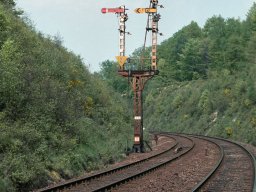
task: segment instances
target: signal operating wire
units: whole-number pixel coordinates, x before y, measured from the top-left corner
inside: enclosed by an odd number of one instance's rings
[[[146,28],[144,42],[142,51],[140,59],[140,64],[141,70],[143,66],[141,65],[144,65],[144,59],[146,46],[147,36],[148,32],[149,24],[151,13],[148,14],[148,15]],[[151,8],[152,4],[151,0],[150,3],[149,8]]]

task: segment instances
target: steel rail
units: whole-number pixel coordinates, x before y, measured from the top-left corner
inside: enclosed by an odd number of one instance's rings
[[[147,161],[151,159],[159,156],[170,151],[175,147],[179,144],[178,143],[175,138],[165,135],[167,137],[174,139],[175,141],[174,145],[169,148],[166,150],[141,160],[139,160],[135,162],[120,166],[116,168],[98,173],[85,177],[72,179],[66,182],[51,186],[36,190],[36,192],[53,192],[63,190],[69,188],[73,186],[76,186],[87,181],[90,181],[97,178],[107,175],[112,174],[118,171],[123,170],[128,168],[142,163]]]
[[[241,145],[237,143],[235,143],[241,147],[246,150],[246,151],[249,155],[252,161],[252,165],[254,168],[254,173],[253,174],[254,180],[253,183],[254,181],[252,191],[255,192],[256,192],[256,161],[255,157],[251,152]]]
[[[177,159],[191,151],[194,147],[195,145],[194,141],[190,138],[182,135],[175,135],[180,137],[184,137],[186,138],[192,142],[192,146],[186,151],[183,152],[179,155],[168,160],[152,167],[144,171],[125,178],[116,182],[111,183],[104,186],[105,187],[100,187],[92,191],[94,192],[98,192],[111,190],[113,188],[122,184],[130,181],[139,177],[144,176],[144,175],[154,171],[164,166]],[[167,135],[161,134],[158,135],[162,135],[166,136]]]
[[[251,154],[254,161],[254,183],[253,192],[256,192],[256,156],[255,156],[252,154]]]
[[[245,152],[246,152],[251,160],[253,168],[253,182],[251,191],[254,192],[256,192],[256,161],[254,155],[248,150],[240,144],[234,141],[232,141],[222,138],[216,137],[204,136],[198,135],[194,137],[203,138],[201,139],[206,138],[207,141],[210,141],[221,147],[221,153],[222,159],[220,159],[216,165],[208,175],[199,183],[192,189],[192,192],[197,192],[206,182],[210,180],[212,175],[217,171],[221,164],[223,160],[224,156],[224,149],[217,143],[213,141],[209,140],[207,140],[207,138],[214,139],[227,142],[235,145],[239,147]],[[184,134],[187,135],[191,135],[189,134]],[[191,136],[193,136],[192,134]]]
[[[170,135],[185,135],[193,137],[195,137],[203,139],[205,138],[205,140],[209,141],[215,144],[221,148],[221,157],[209,174],[199,183],[192,189],[192,192],[195,192],[199,190],[211,177],[218,169],[220,166],[224,158],[224,149],[220,145],[213,141],[209,140],[207,140],[207,138],[212,139],[214,139],[227,142],[233,144],[237,145],[239,147],[248,154],[248,155],[251,160],[254,172],[253,173],[253,181],[252,188],[252,192],[256,192],[256,157],[248,150],[240,144],[234,141],[231,141],[223,138],[207,136],[200,135],[196,135],[181,133],[173,133],[169,132]],[[156,132],[150,132],[153,133],[158,133]],[[164,133],[169,133],[167,132],[166,132]]]
[[[256,160],[253,154],[243,146],[240,144],[234,141],[230,141],[225,139],[222,140],[224,140],[232,143],[237,145],[238,146],[248,154],[252,162],[253,170],[254,168],[253,176],[254,178],[252,188],[252,192],[256,192]]]
[[[210,141],[210,142],[215,144],[220,149],[221,153],[220,157],[218,161],[213,168],[209,173],[208,175],[204,177],[204,179],[195,186],[192,190],[192,192],[195,192],[199,190],[210,178],[216,171],[220,166],[223,161],[224,157],[224,151],[223,147],[222,147],[218,144],[214,142],[205,138],[200,137],[198,136],[194,136],[197,138],[203,139],[209,142]]]

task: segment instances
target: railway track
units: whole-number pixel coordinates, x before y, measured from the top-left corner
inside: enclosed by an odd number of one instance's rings
[[[185,174],[186,170],[190,175],[181,183],[177,182],[175,187],[175,177],[170,177],[174,187],[170,187],[171,191],[213,192],[218,191],[224,192],[229,191],[235,192],[236,191],[256,192],[255,172],[255,160],[253,155],[240,145],[223,139],[181,134],[159,133],[160,137],[165,137],[172,140],[171,145],[163,150],[142,160],[130,163],[89,176],[71,180],[57,185],[38,190],[38,192],[61,191],[79,192],[86,191],[105,191],[109,190],[114,191],[138,191],[169,191],[168,189],[160,188],[152,188],[152,183],[148,184],[148,181],[152,182],[152,178],[156,176],[163,182],[161,177],[168,177],[161,173],[169,169],[172,171],[179,167],[185,167],[179,171]],[[141,184],[146,186],[140,190],[136,190]],[[210,163],[208,153],[214,156]],[[156,187],[162,183],[156,180]],[[199,159],[204,166],[198,165]],[[214,147],[216,151],[209,151]],[[194,171],[191,173],[191,167]],[[168,167],[172,164],[172,168]],[[207,149],[206,145],[209,145]]]
[[[240,145],[234,142],[227,140],[219,138],[211,138],[207,137],[207,139],[217,144],[222,148],[222,152],[221,159],[213,169],[198,185],[194,187],[193,192],[218,191],[226,192],[235,191],[241,191],[256,192],[256,166],[255,157],[247,149]]]
[[[192,149],[194,146],[193,140],[185,136],[164,136],[174,139],[175,143],[170,146],[167,150],[151,156],[145,159],[141,160],[122,166],[109,170],[95,174],[91,176],[73,180],[50,187],[45,188],[38,190],[38,192],[71,191],[103,191],[108,190],[123,183],[127,182],[133,179],[137,178],[158,168],[181,156]],[[175,152],[175,150],[180,148],[185,149],[181,152]]]
[[[162,192],[166,191],[181,192],[190,191],[202,178],[208,174],[208,173],[216,163],[219,158],[219,147],[215,144],[202,139],[191,137],[195,145],[195,147],[185,154],[180,158],[178,158],[165,166],[155,171],[135,180],[128,183],[122,185],[115,189],[110,191],[117,192],[123,191],[128,192],[133,192],[135,188],[137,192]]]

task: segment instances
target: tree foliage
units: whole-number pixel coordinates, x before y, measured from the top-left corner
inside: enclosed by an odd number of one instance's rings
[[[255,72],[256,57],[255,38],[255,22],[256,4],[254,3],[248,13],[246,20],[242,21],[233,18],[225,19],[220,16],[214,16],[207,20],[203,28],[196,33],[191,33],[192,28],[191,24],[183,28],[159,46],[159,61],[160,77],[156,78],[154,83],[152,81],[148,89],[150,91],[146,99],[152,101],[145,108],[146,126],[154,130],[157,128],[177,132],[182,132],[212,135],[226,137],[232,137],[233,139],[251,143],[256,145],[255,138],[251,135],[256,134],[255,130],[255,113],[256,109],[255,98],[256,85]],[[227,133],[232,129],[232,134]],[[161,65],[164,60],[164,66]]]
[[[37,32],[16,15],[13,1],[0,1],[0,133],[0,191],[29,191],[46,185],[64,178],[68,178],[96,168],[101,167],[119,159],[128,147],[131,135],[129,112],[125,103],[120,96],[105,82],[100,79],[99,75],[90,73],[80,57],[69,51],[62,46],[62,40],[59,35],[55,37],[47,37]],[[116,88],[122,90],[121,86]]]

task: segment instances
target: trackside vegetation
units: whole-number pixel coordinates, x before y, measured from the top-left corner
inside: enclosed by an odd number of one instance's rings
[[[80,175],[84,171],[89,171],[114,162],[121,158],[132,140],[132,128],[130,120],[130,112],[122,97],[109,86],[96,74],[91,74],[81,58],[62,46],[62,40],[59,36],[53,37],[46,36],[35,30],[29,19],[23,16],[22,11],[15,9],[15,2],[11,0],[0,0],[0,191],[28,191],[45,186],[50,183]]]
[[[218,136],[232,139],[249,143],[256,145],[256,78],[255,74],[256,70],[256,3],[254,3],[248,12],[247,17],[244,21],[232,18],[225,19],[220,16],[214,16],[208,19],[202,28],[198,26],[196,22],[192,22],[173,35],[159,46],[159,66],[161,71],[159,76],[149,85],[145,101],[145,114],[147,125],[145,126],[153,130],[166,130],[176,132],[180,132]]]

